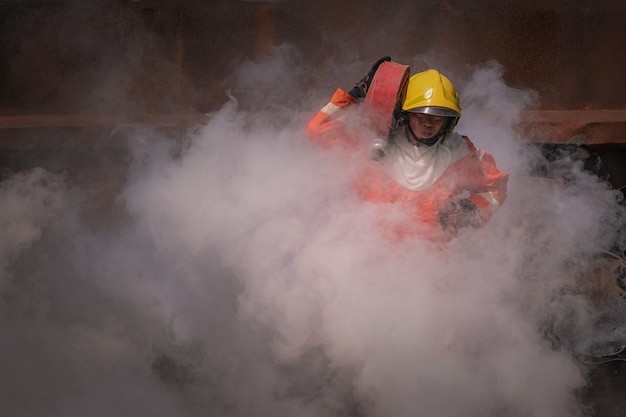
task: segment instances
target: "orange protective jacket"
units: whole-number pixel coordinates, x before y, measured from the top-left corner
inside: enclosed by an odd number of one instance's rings
[[[373,162],[363,165],[354,179],[354,186],[361,198],[369,202],[399,204],[412,221],[408,223],[394,224],[391,220],[382,226],[396,236],[400,237],[417,233],[435,240],[447,240],[453,236],[448,232],[444,232],[439,223],[439,212],[451,198],[467,198],[477,206],[481,214],[478,226],[486,223],[505,200],[506,196],[508,177],[506,173],[499,171],[492,155],[475,147],[469,138],[462,136],[467,149],[462,149],[464,156],[452,162],[432,184],[425,189],[417,191],[409,189],[388,175],[379,163]],[[359,102],[342,89],[337,89],[328,104],[321,109],[310,121],[307,127],[307,135],[313,143],[324,148],[341,147],[350,150],[363,146],[358,138],[348,132],[345,124],[339,119],[345,108]]]

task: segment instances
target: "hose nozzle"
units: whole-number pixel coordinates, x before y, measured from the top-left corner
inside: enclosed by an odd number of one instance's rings
[[[374,139],[370,145],[369,151],[369,155],[370,159],[376,162],[380,162],[386,158],[387,154],[389,145],[387,140],[379,137],[379,138]]]

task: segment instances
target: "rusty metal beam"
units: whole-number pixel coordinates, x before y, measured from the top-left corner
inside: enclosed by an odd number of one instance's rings
[[[612,110],[527,110],[522,113],[519,125],[520,131],[531,141],[561,143],[569,141],[574,137],[586,144],[619,143],[626,143],[626,109],[614,109]],[[154,127],[178,127],[183,128],[206,124],[210,120],[210,115],[199,113],[180,113],[179,114],[107,115],[62,114],[52,115],[0,115],[0,129],[59,128],[73,127],[96,128],[112,128],[127,125],[142,125]]]
[[[626,109],[585,109],[583,110],[525,110],[522,115],[522,121],[525,123],[546,123],[586,125],[592,123],[605,123],[626,122]]]
[[[186,114],[160,114],[138,115],[82,115],[78,114],[70,115],[0,115],[0,129],[56,128],[77,127],[95,128],[123,126],[126,125],[143,125],[155,127],[190,127],[196,125],[208,123],[209,118],[208,114],[194,113]]]
[[[586,110],[527,110],[522,113],[520,127],[525,136],[535,141],[561,143],[574,139],[585,144],[622,143],[626,143],[626,109],[590,109]]]

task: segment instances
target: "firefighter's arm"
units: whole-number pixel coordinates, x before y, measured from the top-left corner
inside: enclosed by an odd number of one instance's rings
[[[470,149],[472,153],[466,167],[462,170],[465,184],[464,191],[471,193],[467,196],[460,196],[452,197],[439,211],[439,221],[445,232],[455,234],[460,228],[471,227],[479,227],[488,222],[499,207],[503,204],[506,197],[508,175],[498,169],[492,155],[474,147],[470,141]]]
[[[324,106],[309,122],[306,131],[307,135],[313,143],[326,148],[334,146],[337,142],[349,140],[349,136],[345,130],[345,126],[341,120],[341,117],[348,106],[358,103],[358,100],[342,89],[338,88],[334,93],[329,103]]]
[[[341,117],[348,106],[359,103],[359,99],[364,99],[375,75],[379,67],[383,62],[392,60],[389,56],[384,56],[375,62],[367,74],[357,82],[349,93],[339,87],[335,92],[331,98],[330,102],[325,106],[312,118],[307,127],[306,132],[311,141],[322,147],[330,147],[339,143],[346,147],[351,148],[357,145],[357,139],[347,133],[344,125],[341,121]]]
[[[474,193],[467,198],[476,206],[480,213],[483,223],[489,220],[495,212],[506,200],[507,194],[508,174],[500,171],[497,167],[494,158],[490,153],[477,149],[475,154],[478,161],[479,167],[476,171],[476,187],[473,191]]]

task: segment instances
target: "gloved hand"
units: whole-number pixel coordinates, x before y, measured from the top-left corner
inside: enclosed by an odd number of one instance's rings
[[[450,199],[439,212],[439,221],[444,231],[450,233],[456,233],[460,228],[476,227],[481,224],[482,217],[479,209],[473,202],[467,199]]]
[[[365,97],[373,79],[376,72],[381,64],[386,61],[391,61],[391,56],[385,56],[376,61],[371,68],[367,75],[357,82],[352,90],[348,93],[353,97],[357,99]]]

